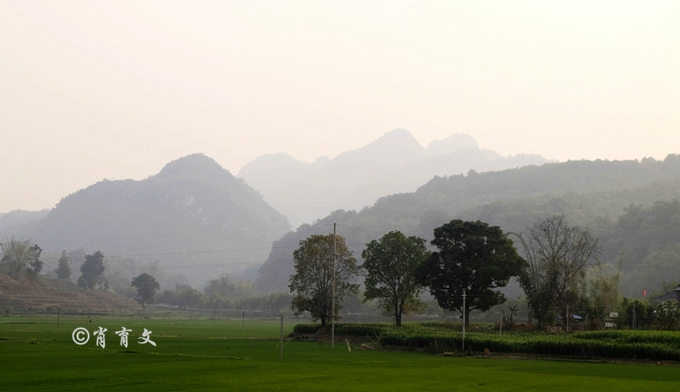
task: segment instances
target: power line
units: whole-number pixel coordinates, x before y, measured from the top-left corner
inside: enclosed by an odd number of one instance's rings
[[[78,242],[95,241],[131,240],[138,239],[172,238],[193,238],[198,236],[192,235],[163,235],[159,236],[145,236],[123,237],[94,238],[84,239],[67,239],[41,240],[40,243]],[[269,229],[262,229],[240,230],[235,230],[223,232],[219,233],[226,235],[234,233],[254,232],[273,231],[278,231],[283,230],[290,231],[290,228],[273,228]]]

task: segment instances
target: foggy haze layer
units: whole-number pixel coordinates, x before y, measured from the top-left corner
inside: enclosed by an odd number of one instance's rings
[[[427,2],[195,2],[161,1],[93,3],[89,2],[4,1],[0,3],[0,141],[0,175],[6,190],[0,200],[0,212],[52,208],[62,197],[103,179],[143,179],[157,172],[166,162],[200,151],[233,173],[260,155],[283,152],[307,162],[362,146],[395,128],[407,128],[423,146],[457,132],[469,133],[480,145],[504,155],[532,153],[556,160],[662,158],[680,147],[680,4],[674,1],[640,2]]]

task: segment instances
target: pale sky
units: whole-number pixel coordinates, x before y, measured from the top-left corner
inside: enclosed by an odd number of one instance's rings
[[[424,145],[459,132],[471,134],[482,147],[504,154],[535,153],[554,160],[663,158],[670,153],[680,153],[680,1],[345,1],[56,1],[0,0],[0,205],[0,211],[50,209],[63,197],[103,179],[142,179],[157,173],[167,162],[198,151],[208,155],[234,174],[246,163],[265,153],[286,152],[305,162],[363,146],[395,128],[406,128]]]

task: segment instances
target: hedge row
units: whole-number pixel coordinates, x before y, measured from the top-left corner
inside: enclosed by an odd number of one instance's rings
[[[380,336],[385,328],[389,325],[385,324],[375,323],[367,324],[345,324],[339,323],[335,325],[335,332],[337,335],[360,336]],[[304,334],[314,334],[321,328],[321,324],[297,324],[293,330],[295,333]],[[326,325],[329,330],[331,325]]]
[[[519,335],[496,335],[475,333],[466,335],[465,348],[469,351],[481,351],[487,349],[493,352],[525,353],[547,355],[559,355],[585,357],[629,358],[663,360],[680,360],[680,347],[656,342],[619,342],[608,340],[583,339],[570,335],[525,334]],[[461,351],[462,341],[462,334],[415,334],[395,332],[386,332],[379,338],[382,345],[400,346],[411,349],[421,349],[432,352],[455,351]]]
[[[480,352],[487,349],[493,352],[520,353],[547,355],[559,355],[592,358],[596,357],[665,360],[673,360],[680,361],[680,334],[666,331],[592,331],[570,334],[552,334],[537,332],[513,332],[500,335],[496,333],[470,332],[466,333],[465,350]],[[462,334],[451,326],[434,323],[407,324],[402,327],[393,327],[388,324],[335,324],[336,335],[346,335],[377,337],[382,345],[395,346],[437,353],[447,351],[462,351]],[[315,334],[320,327],[320,324],[297,324],[294,329],[295,333]]]

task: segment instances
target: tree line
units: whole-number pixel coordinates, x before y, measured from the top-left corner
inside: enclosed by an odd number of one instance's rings
[[[0,248],[3,254],[0,264],[0,271],[7,274],[14,279],[18,279],[22,276],[26,276],[31,279],[35,279],[42,270],[44,263],[40,258],[42,250],[37,244],[33,244],[30,240],[19,239],[13,237],[0,241]],[[87,290],[97,289],[102,290],[109,290],[108,282],[105,276],[104,255],[101,251],[97,251],[90,255],[85,255],[85,260],[80,268],[81,274],[77,281],[78,286]],[[145,272],[131,280],[131,286],[137,289],[136,299],[144,308],[147,303],[152,303],[156,292],[161,287],[154,277]],[[58,279],[69,280],[72,273],[72,264],[67,252],[63,251],[58,262],[58,266],[55,272]]]
[[[579,307],[579,293],[583,281],[585,268],[599,252],[598,240],[586,230],[570,225],[564,216],[556,215],[537,222],[524,233],[505,233],[498,227],[479,221],[453,220],[434,229],[433,251],[427,250],[424,239],[394,231],[368,243],[362,253],[363,263],[360,267],[341,235],[313,235],[300,241],[298,249],[293,252],[295,273],[290,277],[289,289],[294,295],[291,306],[296,315],[309,312],[312,318],[324,325],[331,319],[337,320],[344,296],[359,289],[358,278],[364,277],[364,301],[378,300],[384,313],[394,316],[396,325],[401,325],[403,314],[418,312],[424,307],[420,296],[426,288],[442,309],[460,312],[468,325],[471,310],[488,311],[491,307],[506,302],[506,296],[496,289],[506,286],[511,278],[517,278],[525,292],[531,316],[541,326],[559,319],[565,323]],[[523,256],[519,256],[511,236],[522,245]]]

